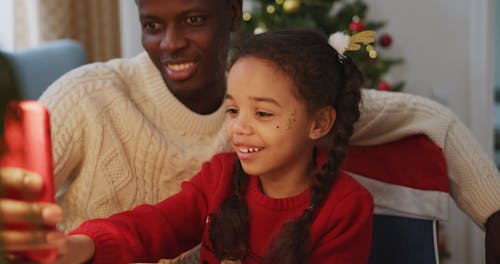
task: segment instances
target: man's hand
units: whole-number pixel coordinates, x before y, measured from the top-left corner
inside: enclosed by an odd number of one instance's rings
[[[0,239],[3,250],[9,252],[17,250],[53,247],[55,242],[60,238],[64,237],[63,233],[56,230],[55,225],[64,218],[62,210],[58,205],[49,203],[39,202],[34,202],[31,197],[36,197],[42,188],[42,180],[39,175],[15,168],[0,168],[0,184],[1,188],[0,201]],[[18,200],[9,198],[9,193],[22,193],[26,200]]]
[[[485,224],[486,230],[485,246],[486,250],[486,264],[500,264],[500,211],[497,212],[490,216]]]
[[[53,264],[83,263],[89,260],[93,257],[95,250],[94,244],[91,238],[83,235],[66,236],[63,232],[58,231],[55,227],[58,222],[62,220],[63,216],[63,211],[58,205],[44,202],[36,202],[33,200],[41,191],[43,186],[41,177],[39,175],[15,168],[0,168],[0,185],[1,189],[0,198],[0,219],[1,223],[0,228],[0,249],[4,252],[0,252],[0,262],[16,263],[23,264],[36,262],[27,259],[23,251],[34,249],[57,248],[58,254]],[[21,193],[25,200],[12,199],[9,197],[9,193]]]

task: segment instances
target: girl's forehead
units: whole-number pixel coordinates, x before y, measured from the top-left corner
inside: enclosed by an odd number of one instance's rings
[[[256,103],[267,103],[275,101],[275,104],[285,108],[291,105],[296,105],[300,100],[297,96],[296,89],[294,83],[290,78],[266,61],[258,60],[241,60],[234,65],[229,74],[228,79],[227,93],[235,100],[250,100]]]
[[[258,87],[264,87],[268,88],[267,92],[272,92],[281,88],[287,88],[286,91],[292,91],[295,87],[293,80],[286,74],[275,64],[269,60],[253,57],[244,57],[237,60],[230,69],[228,76],[228,89],[245,87],[250,86],[254,86],[254,89]]]

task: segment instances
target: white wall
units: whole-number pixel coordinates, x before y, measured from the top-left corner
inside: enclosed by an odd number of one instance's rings
[[[467,85],[468,81],[468,34],[467,29],[469,24],[467,7],[469,0],[412,1],[382,0],[365,0],[369,7],[368,16],[372,19],[379,19],[387,21],[387,26],[383,29],[393,35],[393,45],[387,52],[379,51],[388,56],[392,55],[404,58],[406,63],[393,72],[395,76],[399,76],[407,82],[405,91],[411,93],[432,97],[434,91],[448,98],[443,98],[445,103],[466,122],[468,121]]]
[[[120,0],[120,17],[122,52],[122,56],[127,58],[132,57],[137,54],[143,51],[141,40],[141,27],[139,21],[139,17],[135,1],[129,0]]]
[[[416,94],[435,99],[446,105],[470,128],[486,151],[491,154],[493,148],[492,105],[493,68],[489,57],[493,57],[491,44],[494,40],[490,31],[494,15],[489,14],[493,5],[493,0],[442,0],[436,1],[364,0],[369,6],[368,17],[372,20],[386,20],[389,24],[383,29],[393,36],[393,45],[389,50],[380,52],[386,56],[403,57],[406,62],[390,74],[393,79],[407,81],[405,92]],[[484,252],[483,233],[450,201],[450,220],[445,224],[452,255],[449,264],[484,263]],[[123,45],[124,56],[128,57],[140,51],[140,30],[134,2],[130,0],[121,0],[122,7]]]

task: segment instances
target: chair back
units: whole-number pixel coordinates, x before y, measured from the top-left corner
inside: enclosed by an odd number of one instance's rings
[[[375,214],[373,222],[372,245],[369,264],[439,264],[439,256],[437,236],[437,221],[434,220]]]
[[[76,40],[62,39],[48,42],[37,47],[11,52],[0,51],[0,55],[6,59],[11,68],[20,91],[21,99],[38,99],[45,89],[57,79],[65,73],[77,67],[87,63],[87,56],[86,51],[82,44]]]

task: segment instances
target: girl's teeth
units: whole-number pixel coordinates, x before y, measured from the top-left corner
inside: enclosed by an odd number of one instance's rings
[[[240,151],[244,153],[247,153],[256,152],[260,150],[257,148],[249,148],[245,149],[241,148]]]

